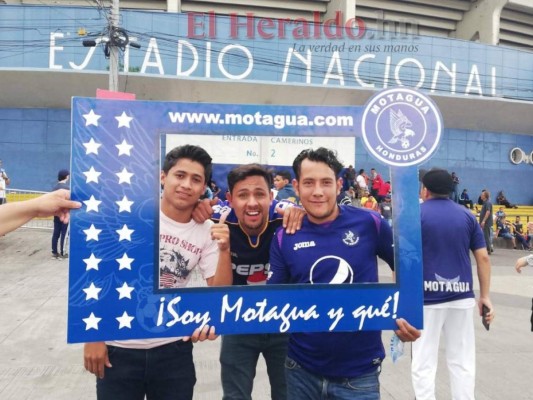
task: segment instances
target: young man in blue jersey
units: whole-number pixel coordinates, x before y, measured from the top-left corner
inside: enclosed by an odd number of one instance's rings
[[[440,338],[442,334],[446,347],[446,359],[450,377],[451,395],[453,399],[474,400],[475,372],[475,339],[473,321],[475,302],[472,269],[469,253],[473,253],[477,266],[480,294],[478,305],[479,315],[482,315],[482,307],[486,306],[489,310],[484,319],[489,324],[495,316],[489,295],[491,266],[483,233],[475,217],[469,210],[449,199],[449,194],[453,189],[453,178],[445,169],[431,169],[422,176],[422,195],[421,216],[424,287],[424,327],[421,338],[412,345],[412,379],[416,400],[435,400],[435,382]]]
[[[304,150],[294,159],[293,167],[296,178],[294,185],[307,214],[304,218],[301,229],[293,235],[286,235],[283,230],[278,230],[271,246],[269,284],[290,283],[351,283],[378,282],[377,257],[383,258],[392,268],[393,264],[393,242],[391,229],[378,213],[354,207],[337,205],[336,198],[342,188],[342,180],[339,176],[342,166],[333,151],[323,148],[315,150]],[[285,370],[287,378],[288,399],[353,399],[376,400],[380,399],[379,378],[381,363],[385,355],[380,331],[364,331],[359,332],[293,333],[290,337]],[[415,341],[421,333],[402,319],[398,319],[397,335],[404,341]],[[337,269],[340,257],[351,270],[345,282],[338,282]],[[304,248],[295,245],[303,242],[314,244]]]
[[[274,200],[271,190],[272,176],[268,170],[258,164],[250,164],[237,167],[230,172],[227,179],[229,190],[227,197],[231,210],[226,220],[230,233],[230,248],[233,271],[233,285],[257,285],[266,283],[270,254],[270,246],[275,230],[283,224],[283,218],[277,211],[281,204]],[[276,400],[286,400],[286,385],[283,365],[286,357],[288,336],[284,334],[250,334],[246,335],[223,335],[220,358],[223,393],[223,399],[240,400],[251,400],[251,396],[258,358],[261,353],[265,360],[271,388],[271,399]],[[220,209],[211,218],[216,222],[224,211]]]

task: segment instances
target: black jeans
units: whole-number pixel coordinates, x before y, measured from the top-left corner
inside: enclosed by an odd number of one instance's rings
[[[112,368],[105,368],[105,375],[103,379],[97,378],[97,400],[144,400],[145,396],[149,400],[193,400],[193,389],[196,382],[196,378],[192,352],[193,346],[191,341],[184,342],[180,340],[150,349],[132,349],[108,346],[108,355]]]

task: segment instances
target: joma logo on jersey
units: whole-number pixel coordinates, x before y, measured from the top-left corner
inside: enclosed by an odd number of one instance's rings
[[[314,241],[309,241],[307,242],[300,242],[295,244],[293,250],[297,250],[302,248],[315,247],[316,245]]]

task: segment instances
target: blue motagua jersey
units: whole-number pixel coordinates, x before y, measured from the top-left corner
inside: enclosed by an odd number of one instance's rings
[[[378,214],[369,210],[346,206],[339,206],[340,214],[333,222],[317,225],[305,218],[301,229],[295,235],[287,235],[282,228],[277,230],[271,247],[269,284],[292,283],[303,283],[340,284],[378,282],[377,257],[383,258],[393,269],[394,261],[392,232],[387,222]],[[353,378],[374,370],[381,362],[385,355],[380,330],[360,332],[292,333],[290,337],[288,355],[304,368],[314,373],[331,378]]]
[[[448,199],[430,199],[421,204],[421,218],[424,284],[424,304],[435,304],[475,297],[473,285],[472,265],[469,253],[486,247],[484,236],[479,224],[473,214],[466,208]]]

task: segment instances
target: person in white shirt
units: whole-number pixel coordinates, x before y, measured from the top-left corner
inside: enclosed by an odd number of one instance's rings
[[[366,174],[364,169],[360,169],[358,174],[356,178],[358,197],[360,200],[364,195],[366,190],[367,191],[368,189],[368,177]]]
[[[211,174],[211,158],[205,150],[198,146],[184,145],[173,149],[166,155],[161,176],[163,191],[161,201],[159,285],[160,289],[183,287],[188,284],[193,269],[197,268],[209,286],[232,285],[232,271],[229,247],[229,231],[226,224],[207,221],[202,224],[192,221],[192,213],[204,191]],[[197,329],[190,337],[179,337],[86,343],[84,349],[84,364],[86,369],[97,376],[97,399],[102,400],[126,400],[146,398],[156,400],[191,400],[196,379],[192,351],[192,342],[215,339],[214,329],[206,325],[201,329]],[[187,249],[176,244],[187,240]]]
[[[530,255],[519,258],[516,262],[515,267],[515,268],[518,273],[521,273],[521,269],[527,266],[529,266],[533,267],[533,255]]]

